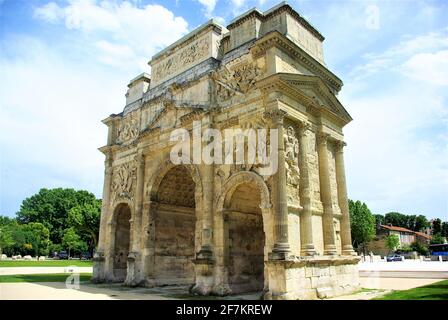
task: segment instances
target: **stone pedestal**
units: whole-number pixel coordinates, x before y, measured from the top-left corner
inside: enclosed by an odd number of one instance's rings
[[[96,252],[92,260],[93,262],[93,275],[91,281],[94,283],[100,283],[105,281],[104,270],[105,257],[103,252]]]
[[[264,295],[264,299],[281,300],[288,300],[292,299],[299,300],[319,299],[328,298],[340,295],[352,293],[359,288],[359,280],[358,267],[359,257],[347,256],[323,256],[315,257],[302,257],[299,259],[293,259],[281,261],[270,261],[266,262],[266,267],[268,268],[269,284],[268,292]]]
[[[212,292],[214,284],[214,279],[213,274],[214,264],[213,260],[209,259],[202,259],[198,258],[193,261],[195,268],[196,281],[195,285],[190,289],[191,293],[202,295],[208,295]]]

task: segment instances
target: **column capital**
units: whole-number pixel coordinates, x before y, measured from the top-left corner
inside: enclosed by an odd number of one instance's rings
[[[283,120],[287,113],[286,111],[278,109],[276,109],[276,110],[264,112],[263,114],[263,118],[264,118],[271,121],[274,124],[280,125],[283,124]]]
[[[343,152],[343,148],[347,145],[346,142],[345,142],[341,140],[336,140],[335,143],[336,151],[339,152]]]
[[[326,145],[328,140],[330,136],[328,133],[325,133],[321,131],[317,133],[316,134],[316,138],[318,145]]]
[[[309,122],[305,120],[301,121],[298,121],[297,123],[297,127],[300,133],[303,134],[310,130],[311,130],[311,126],[310,122]]]

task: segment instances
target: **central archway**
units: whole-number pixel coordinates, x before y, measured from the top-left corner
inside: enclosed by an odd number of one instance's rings
[[[195,256],[195,230],[196,218],[195,183],[187,168],[183,166],[174,166],[164,175],[151,202],[156,202],[155,223],[154,260],[154,274],[156,285],[185,284],[193,284],[195,279],[194,265],[192,261]]]

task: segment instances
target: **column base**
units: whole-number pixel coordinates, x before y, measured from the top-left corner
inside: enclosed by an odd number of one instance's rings
[[[212,295],[221,296],[221,297],[224,296],[230,295],[232,294],[232,290],[230,288],[228,284],[221,284],[213,286],[211,293]]]
[[[196,281],[195,285],[190,289],[190,293],[201,295],[209,295],[212,291],[214,283],[213,272],[215,262],[210,258],[209,254],[202,255],[200,251],[197,255],[197,258],[193,261],[195,269]]]
[[[302,300],[323,299],[351,293],[359,289],[358,257],[336,256],[314,256],[282,261],[267,261],[266,266],[268,270],[269,280],[269,289],[264,296],[265,299],[279,300]]]
[[[288,243],[276,243],[271,253],[268,254],[269,261],[270,260],[284,260],[288,258],[290,252],[290,248]]]
[[[93,274],[91,280],[91,282],[96,283],[100,283],[105,282],[104,270],[105,266],[105,256],[103,252],[99,251],[95,253],[93,259],[92,257],[93,265]]]
[[[324,255],[337,255],[337,249],[335,245],[325,245],[324,248]]]
[[[316,252],[315,248],[313,244],[306,244],[301,247],[301,252],[303,256],[312,256],[316,254]]]
[[[356,256],[357,254],[354,250],[352,245],[345,245],[344,247],[343,245],[342,251],[342,255],[351,255]]]

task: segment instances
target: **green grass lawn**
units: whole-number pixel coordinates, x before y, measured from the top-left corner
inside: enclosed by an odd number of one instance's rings
[[[376,299],[374,300],[448,300],[448,280],[438,282],[428,285],[407,290],[399,291],[394,291],[390,293]]]
[[[13,261],[0,261],[0,267],[64,267],[69,266],[88,267],[92,267],[92,261],[70,260],[58,260],[36,261]]]
[[[71,274],[31,274],[27,275],[0,275],[0,283],[7,283],[28,282],[65,282],[70,275]],[[80,281],[89,281],[92,275],[93,274],[87,273],[81,273],[80,276]]]

